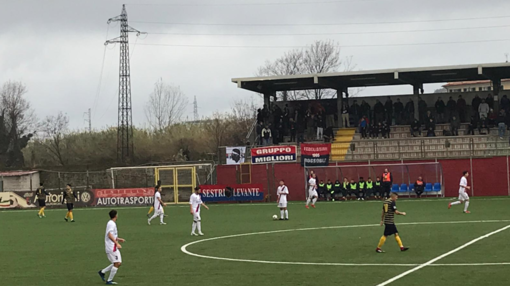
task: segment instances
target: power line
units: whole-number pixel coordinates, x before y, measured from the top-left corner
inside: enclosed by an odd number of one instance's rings
[[[510,39],[496,39],[492,40],[481,40],[463,41],[441,42],[417,43],[386,44],[379,44],[357,45],[336,45],[337,47],[342,48],[355,48],[378,47],[408,46],[433,45],[440,45],[459,44],[480,43],[499,42],[503,42],[510,41]],[[242,48],[265,49],[279,48],[286,49],[303,48],[307,48],[310,46],[258,46],[224,45],[200,45],[178,44],[167,44],[147,43],[139,44],[137,45],[150,46],[180,47],[197,48]]]
[[[315,33],[282,33],[278,34],[274,33],[257,33],[247,34],[239,33],[235,34],[221,33],[178,33],[156,32],[152,32],[149,34],[164,35],[189,36],[308,36],[331,35],[346,35],[369,34],[380,34],[403,33],[426,32],[448,31],[463,30],[485,29],[500,28],[505,28],[510,27],[510,25],[496,25],[494,26],[470,27],[451,28],[441,29],[429,29],[407,30],[401,30],[379,31],[357,32],[337,32]]]
[[[421,23],[436,22],[462,21],[471,20],[478,20],[497,19],[510,18],[510,14],[505,16],[481,17],[455,18],[447,19],[416,20],[404,21],[369,22],[355,22],[333,23],[273,23],[269,24],[263,23],[248,23],[250,24],[242,23],[201,23],[179,22],[166,22],[144,21],[130,21],[136,23],[155,24],[170,25],[177,25],[200,26],[270,26],[268,27],[275,26],[331,26],[354,25],[369,25],[392,24]]]

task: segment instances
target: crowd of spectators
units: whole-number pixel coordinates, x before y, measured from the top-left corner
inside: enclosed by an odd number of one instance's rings
[[[499,113],[495,112],[494,105],[495,101],[492,95],[488,94],[486,98],[481,98],[477,95],[473,98],[469,109],[465,99],[459,94],[456,100],[451,95],[445,103],[440,95],[433,106],[428,106],[427,102],[418,96],[417,109],[417,118],[415,118],[415,102],[411,99],[404,103],[397,97],[394,102],[390,96],[383,102],[377,98],[376,103],[372,106],[363,99],[359,105],[357,98],[353,100],[350,106],[347,101],[343,102],[341,112],[341,122],[344,127],[354,127],[358,129],[363,139],[368,138],[390,138],[391,125],[410,125],[411,136],[422,136],[433,137],[437,135],[436,124],[447,124],[439,135],[448,136],[457,136],[462,123],[468,123],[468,134],[474,135],[476,130],[481,134],[488,134],[493,127],[497,127],[499,137],[503,137],[510,123],[510,99],[505,95],[501,96]],[[266,105],[257,111],[257,125],[256,129],[258,145],[270,145],[282,143],[286,137],[290,138],[287,142],[324,141],[333,141],[337,118],[336,106],[316,101],[306,105],[294,106],[291,112],[288,103],[282,108],[276,104],[271,105],[271,109]]]

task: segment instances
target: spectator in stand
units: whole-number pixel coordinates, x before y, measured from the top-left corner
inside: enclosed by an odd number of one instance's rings
[[[433,119],[431,118],[430,117],[429,121],[426,126],[427,132],[427,137],[435,137],[435,123]]]
[[[324,141],[327,142],[333,142],[334,140],[334,133],[333,126],[330,126],[326,128],[324,134]]]
[[[415,119],[414,120],[411,124],[410,130],[411,128],[411,133],[412,137],[416,137],[416,133],[418,133],[420,137],[421,135],[421,125],[419,120]]]
[[[256,132],[257,136],[256,143],[257,145],[262,146],[263,144],[262,131],[264,127],[263,128],[263,123],[262,121],[258,121],[256,128]]]
[[[409,123],[413,122],[415,110],[414,103],[412,99],[410,98],[405,107],[405,116],[406,124],[411,124]]]
[[[367,138],[367,132],[368,124],[366,118],[367,117],[363,117],[360,122],[359,127],[360,132],[363,140]]]
[[[459,95],[457,102],[457,106],[460,122],[466,122],[466,109],[467,107],[466,102],[462,97],[462,95]]]
[[[381,102],[378,98],[374,107],[374,123],[381,123],[384,119],[384,110],[385,112],[384,106]]]
[[[505,121],[506,123],[506,116],[505,111],[506,110],[502,109],[499,114],[496,120],[496,121],[498,128],[498,134],[501,140],[505,136],[506,126]]]
[[[375,123],[371,123],[373,124],[370,124],[370,128],[369,131],[370,138],[378,138],[379,133],[378,132],[378,128],[376,124]]]
[[[490,92],[487,96],[486,100],[485,100],[487,104],[488,104],[491,109],[495,108],[494,107],[494,98],[492,94]]]
[[[420,97],[417,99],[419,100],[418,102],[419,120],[421,123],[425,123],[428,122],[427,117],[427,112],[428,114],[427,107],[427,103]]]
[[[381,134],[382,137],[385,138],[385,135],[384,130],[385,130],[383,125],[380,121],[377,126],[377,137],[379,133],[380,134]]]
[[[450,131],[452,136],[459,136],[458,131],[460,128],[460,122],[456,116],[454,115],[451,120],[450,123]]]
[[[435,123],[435,118],[433,116],[431,111],[427,111],[425,121],[425,126],[430,120],[431,118]]]
[[[488,124],[488,120],[487,118],[482,116],[479,121],[478,130],[479,130],[479,134],[482,135],[490,134],[490,129]],[[486,129],[487,132],[486,133],[482,133],[482,129]]]
[[[286,132],[289,128],[290,118],[290,110],[287,103],[285,106],[283,112],[283,126],[284,128],[286,134],[288,132]]]
[[[479,107],[481,103],[481,100],[479,96],[477,95],[476,94],[472,101],[471,105],[475,114],[476,114],[477,118],[480,118],[479,113],[478,114]]]
[[[344,128],[346,127],[350,127],[349,109],[348,106],[347,100],[344,100],[342,106],[342,123]]]
[[[390,97],[388,96],[384,106],[385,117],[386,124],[390,125],[390,126],[392,125],[393,107],[393,103]]]
[[[383,124],[383,134],[384,138],[390,138],[390,134],[391,128],[389,124],[385,121]]]
[[[290,138],[289,142],[296,142],[296,130],[297,132],[296,124],[293,118],[290,118],[289,120],[289,124]]]
[[[440,123],[444,123],[445,121],[445,114],[444,116],[445,110],[445,104],[441,98],[439,96],[435,104],[436,116],[436,122]]]
[[[471,120],[468,126],[468,135],[474,135],[474,130],[476,129],[478,125],[478,121],[476,116],[474,114],[472,117],[471,115]]]
[[[322,112],[320,112],[317,117],[317,140],[323,140],[325,125],[326,127],[326,123],[324,115]]]
[[[482,117],[486,119],[490,110],[490,108],[486,101],[482,99],[481,104],[480,102],[478,109],[478,113],[481,120]]]
[[[363,100],[362,99],[361,108],[361,113],[364,117],[365,115],[369,121],[372,121],[373,119],[371,112],[371,108],[369,104]]]
[[[263,139],[263,145],[266,146],[272,145],[271,144],[271,139],[272,137],[271,130],[267,124],[264,129],[263,128],[261,132],[261,136]]]
[[[279,124],[277,126],[277,142],[274,143],[278,144],[284,142],[284,129],[283,120],[280,120]]]
[[[506,114],[508,114],[510,110],[510,99],[508,99],[507,95],[503,95],[500,102],[500,108],[504,110],[505,110]]]
[[[356,125],[353,127],[357,127],[360,119],[361,117],[361,108],[357,102],[357,100],[354,100],[350,110],[350,116],[352,116],[354,125]]]
[[[497,116],[493,109],[490,109],[488,116],[488,123],[489,127],[492,127],[490,128],[497,126],[496,122]]]
[[[301,121],[300,122],[296,122],[296,131],[298,143],[302,143],[306,140],[304,140],[305,129],[306,127],[305,122]]]
[[[425,183],[420,175],[414,185],[414,190],[417,196],[417,198],[421,198],[421,196],[424,191]]]
[[[452,96],[450,96],[446,106],[448,111],[448,118],[449,120],[453,118],[453,116],[457,115],[457,104],[455,100],[454,101]]]
[[[262,123],[263,123],[265,119],[263,114],[262,109],[258,108],[260,109],[257,109],[257,114],[256,116],[257,122]]]
[[[394,110],[395,124],[397,125],[401,125],[402,123],[402,119],[404,108],[404,106],[400,100],[400,98],[397,98],[396,102],[394,104]]]
[[[315,116],[308,111],[306,117],[306,140],[308,141],[312,141],[314,138],[314,133],[316,125],[315,118]]]

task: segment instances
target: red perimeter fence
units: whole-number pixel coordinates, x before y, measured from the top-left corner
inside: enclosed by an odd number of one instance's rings
[[[456,197],[458,193],[460,177],[462,176],[462,171],[469,171],[471,176],[467,181],[471,187],[471,196],[506,196],[510,195],[510,171],[509,167],[510,163],[509,157],[494,157],[492,158],[452,159],[444,159],[438,160],[442,167],[443,189],[446,197]],[[280,163],[278,164],[263,164],[251,165],[251,184],[263,184],[265,194],[270,194],[270,198],[273,202],[276,197],[276,189],[279,180],[283,179],[288,187],[291,194],[289,200],[305,200],[305,168],[298,163]],[[247,178],[241,175],[241,166],[237,165],[219,165],[217,168],[217,184],[227,185],[240,183],[240,178],[243,177],[243,183]],[[361,165],[365,164],[369,166],[367,162],[351,162],[347,163],[339,163],[338,166],[346,166]],[[401,161],[389,161],[381,162],[372,162],[378,165],[402,163]],[[417,163],[434,162],[436,161],[404,161],[403,163]],[[405,182],[401,182],[398,178],[394,178],[394,183],[400,184]],[[331,167],[337,164],[330,164]],[[417,178],[411,178],[413,181]]]

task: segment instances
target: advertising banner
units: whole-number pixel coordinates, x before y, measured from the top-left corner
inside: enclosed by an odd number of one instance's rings
[[[245,145],[240,147],[226,147],[226,164],[229,165],[237,165],[241,164],[245,162],[245,155],[246,149]]]
[[[274,146],[270,147],[252,148],[251,151],[252,164],[276,163],[285,162],[295,162],[297,159],[297,150],[296,146]]]
[[[94,206],[133,206],[152,205],[154,202],[154,188],[130,188],[126,189],[96,189],[92,190],[94,195]]]
[[[202,185],[200,186],[202,193],[202,200],[205,202],[226,202],[249,201],[263,201],[264,199],[263,184],[238,184],[236,185]]]
[[[306,144],[304,142],[301,146],[301,166],[329,166],[329,161],[331,150],[331,144]]]
[[[94,201],[93,194],[92,190],[87,190],[83,188],[73,188],[74,191],[77,197],[74,204],[75,207],[88,207],[93,206]],[[46,205],[48,208],[59,207],[64,207],[67,205],[62,204],[63,194],[63,190],[45,190],[50,194],[46,196]],[[15,193],[21,197],[22,197],[28,202],[37,206],[38,206],[37,199],[35,191],[17,191],[13,193]]]

